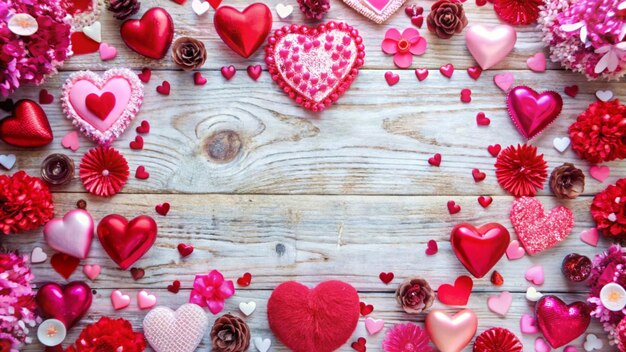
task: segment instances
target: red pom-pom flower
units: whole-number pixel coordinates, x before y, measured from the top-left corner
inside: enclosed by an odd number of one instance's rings
[[[103,317],[95,323],[87,325],[81,333],[76,341],[75,346],[70,346],[65,352],[96,352],[113,351],[136,352],[141,352],[145,350],[146,345],[143,334],[139,332],[134,332],[131,323],[124,319],[111,319],[107,317]]]
[[[486,330],[477,337],[473,348],[473,352],[523,352],[523,345],[514,333],[507,329],[497,327]]]
[[[536,22],[539,16],[540,6],[543,2],[540,0],[494,0],[494,9],[498,17],[503,21],[512,25],[528,25]]]
[[[111,147],[106,147],[98,146],[85,154],[81,161],[80,168],[80,177],[86,190],[95,195],[106,197],[112,196],[119,192],[129,177],[129,167],[127,161],[118,151]]]
[[[19,171],[11,176],[5,175],[0,175],[0,231],[6,235],[13,233],[18,233],[24,231],[35,230],[50,220],[53,216],[54,207],[51,194],[46,183],[39,178],[30,176],[23,171]]]
[[[412,323],[408,323],[404,324],[397,324],[395,325],[387,331],[385,338],[382,344],[384,352],[399,352],[412,351],[429,352],[433,350],[429,344],[430,340],[427,333],[417,325]]]
[[[499,154],[495,164],[496,172],[496,176],[499,183],[505,190],[517,197],[528,196],[534,196],[538,189],[543,189],[543,184],[547,178],[547,164],[543,158],[543,154],[537,156],[537,148],[531,145],[522,144],[516,147],[510,146],[504,150]]]
[[[606,236],[617,237],[626,237],[626,177],[617,181],[615,185],[609,185],[606,189],[595,196],[591,206],[591,214],[596,223],[597,228]]]

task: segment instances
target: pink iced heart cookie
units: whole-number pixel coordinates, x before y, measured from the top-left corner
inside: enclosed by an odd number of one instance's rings
[[[169,308],[160,306],[153,309],[146,315],[143,321],[143,326],[145,338],[153,349],[157,352],[194,352],[201,341],[208,326],[208,319],[206,314],[200,306],[193,304],[184,304],[175,311]]]
[[[143,86],[136,74],[127,69],[112,69],[105,72],[102,76],[90,71],[82,71],[72,74],[64,85],[61,100],[63,110],[67,118],[87,136],[102,145],[108,145],[121,135],[132,120],[138,113],[143,100]]]
[[[384,22],[400,8],[404,4],[406,0],[343,0],[345,4],[351,7],[359,13],[369,19],[379,24]]]
[[[289,97],[305,108],[312,111],[320,111],[335,102],[348,88],[357,75],[359,67],[363,65],[365,53],[361,38],[356,29],[344,23],[329,22],[316,28],[294,25],[277,30],[269,39],[266,48],[266,62],[272,78]]]
[[[50,247],[60,252],[82,259],[86,258],[90,249],[94,232],[94,223],[92,217],[87,211],[80,209],[74,209],[66,213],[63,218],[55,218],[49,221],[45,226],[43,231],[46,241]]]
[[[514,200],[510,213],[510,219],[520,241],[529,255],[534,255],[557,244],[566,238],[572,230],[574,223],[573,213],[569,209],[562,206],[556,207],[547,213],[545,213],[542,203],[537,199],[530,197],[522,197]]]

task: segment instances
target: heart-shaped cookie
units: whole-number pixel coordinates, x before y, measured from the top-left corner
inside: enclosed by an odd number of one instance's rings
[[[112,69],[105,72],[102,76],[90,71],[82,71],[72,74],[64,85],[61,100],[63,110],[67,118],[87,136],[102,145],[109,145],[122,134],[132,120],[138,113],[142,103],[144,94],[142,85],[136,74],[127,69]]]
[[[379,24],[384,22],[392,15],[404,4],[406,0],[343,0],[345,4],[351,7],[359,13],[369,19]]]
[[[506,101],[510,117],[518,130],[526,139],[530,139],[539,134],[553,122],[558,117],[561,112],[563,104],[563,100],[559,93],[552,91],[547,91],[539,93],[526,86],[517,86],[508,92]]]
[[[143,321],[143,327],[145,338],[153,349],[157,352],[193,352],[201,342],[208,326],[208,319],[206,314],[202,308],[194,304],[184,304],[175,311],[167,307],[157,307],[151,310],[145,317]]]
[[[172,18],[165,9],[158,7],[153,7],[144,13],[140,20],[132,19],[126,20],[122,25],[120,29],[121,36],[124,42],[129,48],[142,55],[154,59],[161,59],[166,55],[172,41],[174,33],[174,26]]]
[[[25,99],[17,102],[13,107],[13,114],[1,120],[0,121],[0,139],[8,144],[19,147],[40,147],[49,144],[53,139],[53,134],[47,116],[41,106],[32,100]]]
[[[289,97],[307,109],[314,111],[320,111],[334,102],[347,90],[352,82],[357,77],[359,67],[363,65],[365,53],[361,38],[356,29],[344,23],[329,22],[316,28],[295,25],[276,31],[268,40],[269,44],[266,48],[266,62],[272,78]]]
[[[86,258],[90,249],[94,231],[94,223],[90,214],[86,211],[82,209],[74,209],[66,213],[63,218],[55,218],[49,221],[45,226],[43,231],[45,239],[49,246],[58,251],[82,259]]]
[[[157,224],[151,217],[144,215],[139,216],[130,221],[121,215],[113,214],[104,217],[99,223],[97,227],[97,234],[102,246],[109,256],[115,262],[124,270],[128,268],[148,251],[156,240],[157,232]]]

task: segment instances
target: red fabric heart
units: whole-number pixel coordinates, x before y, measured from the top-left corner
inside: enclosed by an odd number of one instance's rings
[[[366,339],[362,337],[359,337],[356,341],[351,344],[351,348],[358,352],[366,352],[367,348],[366,347]]]
[[[144,120],[143,120],[140,125],[140,126],[137,127],[136,130],[137,133],[146,134],[150,132],[150,125],[148,121]]]
[[[442,157],[440,153],[436,153],[432,157],[428,159],[428,163],[433,166],[439,167],[442,159]]]
[[[71,38],[72,51],[74,55],[80,55],[92,53],[99,51],[100,43],[97,42],[90,38],[82,32],[76,32],[72,33]]]
[[[135,176],[138,179],[144,180],[149,178],[150,174],[146,171],[144,166],[142,165],[141,165],[136,169]]]
[[[115,95],[108,91],[99,96],[94,93],[87,95],[85,102],[87,109],[95,115],[101,120],[105,120],[109,114],[115,106],[116,100]]]
[[[295,352],[333,352],[347,342],[357,326],[360,311],[357,291],[350,285],[341,281],[326,281],[311,289],[297,282],[290,281],[280,284],[273,292],[267,304],[267,312],[270,329],[282,343]]]
[[[150,81],[151,75],[151,69],[147,67],[144,67],[141,73],[137,75],[142,82],[147,83]]]
[[[76,269],[80,263],[80,259],[63,253],[55,253],[51,258],[51,265],[55,271],[66,279],[70,279],[69,278]]]
[[[246,272],[243,276],[238,278],[237,280],[237,284],[240,286],[245,287],[249,286],[251,282],[252,276],[250,273]]]
[[[144,143],[143,137],[138,135],[135,138],[135,140],[130,142],[129,145],[130,148],[134,150],[139,150],[143,149]]]
[[[573,86],[566,86],[564,89],[565,94],[566,94],[571,97],[574,98],[577,96],[579,89],[580,88],[576,85],[571,85]]]
[[[177,249],[179,253],[182,257],[186,257],[192,253],[194,249],[194,247],[193,246],[182,243],[180,243],[179,245],[178,243]]]
[[[264,3],[254,3],[246,8],[241,12],[235,8],[230,6],[224,6],[217,8],[214,18],[214,23],[216,31],[219,36],[225,44],[242,57],[247,58],[253,54],[264,42],[271,29],[272,23],[272,14],[270,9]]]
[[[385,284],[389,284],[394,278],[394,273],[392,272],[381,272],[379,275],[379,279]]]
[[[8,144],[19,147],[27,147],[31,148],[44,146],[52,142],[53,134],[47,116],[42,108],[35,102],[31,100],[25,99],[17,102],[14,106],[12,115],[0,120],[0,139]]]
[[[120,29],[121,36],[125,44],[131,49],[140,54],[149,58],[160,59],[165,56],[172,41],[174,32],[174,25],[171,17],[165,9],[158,7],[154,7],[146,11],[140,20],[130,19],[125,21],[122,25]]]
[[[549,91],[538,93],[532,89],[526,86],[519,86],[510,90],[507,96],[507,105],[510,117],[518,130],[526,139],[531,139],[540,133],[559,116],[563,105],[562,97],[557,92]]]
[[[440,286],[437,291],[437,297],[441,303],[448,305],[460,305],[458,306],[466,305],[469,299],[473,286],[473,280],[468,276],[459,276],[455,281],[453,286],[449,284],[444,284]]]
[[[180,284],[181,285],[179,280],[174,280],[172,284],[167,286],[167,290],[175,294],[179,292],[180,288]]]
[[[42,104],[51,104],[54,100],[54,96],[47,91],[46,89],[41,89],[39,95],[39,103]]]
[[[144,215],[138,216],[129,222],[124,216],[113,214],[104,217],[99,223],[97,229],[97,233],[102,246],[109,256],[115,262],[124,270],[128,268],[148,251],[156,240],[157,230],[157,224],[151,217]]]
[[[162,84],[156,87],[156,91],[160,94],[168,96],[170,93],[170,91],[171,87],[169,82],[167,81],[163,81]]]
[[[159,214],[163,216],[166,216],[168,213],[170,209],[170,205],[168,202],[164,202],[164,203],[156,205],[155,207],[155,211]]]
[[[459,260],[471,274],[478,278],[484,277],[505,253],[510,241],[510,235],[507,229],[503,226],[497,223],[490,223],[477,228],[470,224],[462,223],[455,226],[451,232],[450,241],[454,252]]]
[[[586,303],[579,301],[568,305],[558,298],[554,296],[543,296],[536,304],[535,309],[538,326],[546,339],[553,348],[558,348],[567,344],[581,335],[586,331],[590,323],[590,308]]]
[[[90,307],[92,302],[92,295],[91,288],[85,283],[81,281],[75,281],[69,283],[63,287],[55,283],[49,283],[45,284],[39,289],[35,298],[39,309],[44,317],[58,319],[65,325],[68,330],[76,324],[87,311]]]

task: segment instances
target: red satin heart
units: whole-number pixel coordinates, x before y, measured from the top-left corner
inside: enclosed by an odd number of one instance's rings
[[[128,47],[138,53],[149,58],[160,59],[165,56],[172,41],[174,32],[174,25],[171,17],[165,9],[158,7],[154,7],[147,11],[140,20],[126,20],[122,25],[120,31],[123,40]]]
[[[480,279],[491,270],[504,254],[510,242],[510,235],[507,229],[503,226],[497,223],[490,223],[477,228],[470,224],[464,223],[455,226],[451,233],[450,241],[455,254],[459,260],[471,274]]]
[[[466,305],[470,297],[473,286],[473,280],[468,276],[460,276],[455,280],[454,285],[447,284],[443,284],[438,288],[437,293],[437,297],[441,303],[448,305],[460,305],[458,306]]]
[[[65,325],[68,330],[77,323],[90,307],[92,302],[92,295],[91,288],[85,283],[81,281],[75,281],[69,283],[63,287],[55,283],[48,283],[43,285],[38,291],[36,297],[36,302],[44,318],[52,318],[60,320]]]
[[[39,147],[44,146],[52,142],[53,138],[53,134],[46,114],[39,104],[31,100],[24,99],[17,102],[14,106],[12,115],[0,120],[0,139],[8,144],[19,147]]]
[[[214,23],[216,31],[219,36],[225,44],[242,57],[247,58],[253,54],[260,47],[271,30],[272,22],[272,14],[270,9],[263,3],[254,3],[246,8],[241,12],[235,8],[230,6],[223,6],[218,8],[214,16]]]
[[[531,139],[540,133],[559,116],[563,105],[562,97],[557,92],[549,91],[538,93],[529,87],[525,86],[519,86],[510,90],[507,96],[507,107],[511,118],[519,132],[527,139]]]
[[[267,304],[267,310],[269,325],[272,331],[281,342],[294,352],[330,352],[336,350],[348,341],[357,326],[360,312],[359,299],[357,292],[352,286],[341,281],[326,281],[311,289],[297,282],[284,282],[274,290]]]
[[[157,224],[151,217],[144,215],[139,216],[128,222],[126,218],[120,215],[113,214],[105,216],[99,223],[97,229],[97,235],[103,247],[112,260],[118,264],[124,270],[128,268],[146,253],[156,240],[157,230]]]
[[[109,114],[115,106],[116,99],[114,94],[110,92],[105,92],[99,96],[94,93],[87,95],[85,102],[87,109],[93,113],[101,120],[105,120]]]
[[[568,305],[555,296],[546,295],[542,297],[536,304],[535,309],[538,325],[545,338],[553,348],[558,348],[567,344],[581,335],[586,331],[590,323],[590,308],[585,302],[578,301]]]
[[[66,279],[68,279],[76,269],[80,263],[80,259],[63,253],[55,253],[51,258],[50,263],[54,270]]]

